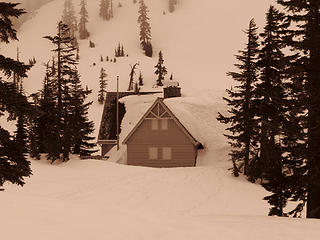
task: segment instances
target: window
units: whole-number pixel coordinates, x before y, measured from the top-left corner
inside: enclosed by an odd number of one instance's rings
[[[161,129],[163,130],[167,130],[168,128],[168,119],[161,119]]]
[[[158,130],[159,126],[158,127],[159,123],[158,125],[158,119],[152,119],[151,122],[151,129],[154,130]]]
[[[149,159],[152,160],[157,160],[158,158],[158,148],[156,147],[150,147],[149,150]]]
[[[172,149],[169,147],[164,147],[162,150],[163,157],[162,155],[163,160],[171,160],[172,158]]]

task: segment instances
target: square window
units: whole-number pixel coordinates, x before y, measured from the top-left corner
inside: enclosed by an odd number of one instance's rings
[[[161,119],[161,129],[163,130],[167,130],[168,128],[168,119]]]
[[[159,126],[158,127],[159,123],[158,125],[158,119],[152,119],[151,122],[151,129],[154,130],[158,130]]]
[[[152,160],[157,160],[158,158],[158,148],[156,147],[150,147],[149,150],[149,159]]]
[[[163,159],[164,160],[171,160],[172,158],[172,149],[169,147],[165,147],[162,149]]]

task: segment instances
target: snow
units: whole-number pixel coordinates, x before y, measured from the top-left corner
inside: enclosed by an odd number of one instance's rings
[[[165,80],[167,81],[163,81],[163,85],[166,87],[179,87],[179,82],[171,80]]]
[[[2,238],[7,240],[28,239],[60,239],[64,240],[75,239],[85,240],[90,239],[161,239],[165,240],[180,239],[244,239],[248,240],[265,239],[293,240],[308,239],[318,239],[320,235],[319,230],[320,222],[315,220],[276,218],[266,217],[267,209],[266,205],[261,199],[265,194],[262,188],[257,185],[248,183],[245,179],[231,177],[225,169],[210,167],[163,169],[155,169],[129,166],[100,161],[73,159],[69,162],[51,166],[45,160],[32,162],[34,174],[23,188],[6,185],[6,191],[1,194],[0,202],[1,214],[0,222]]]
[[[247,28],[249,20],[254,16],[258,25],[263,26],[265,9],[275,1],[237,0],[218,1],[210,0],[180,0],[175,12],[163,14],[163,10],[167,9],[167,0],[144,0],[149,7],[155,56],[149,59],[143,55],[138,42],[137,5],[133,5],[132,0],[121,0],[123,7],[118,8],[115,0],[115,18],[108,22],[102,21],[98,15],[98,1],[87,1],[89,16],[88,29],[91,35],[90,39],[96,44],[96,48],[89,48],[88,40],[80,40],[80,71],[83,84],[94,90],[88,101],[94,101],[88,116],[95,122],[97,136],[103,108],[97,101],[98,77],[102,66],[106,69],[108,76],[108,91],[116,90],[116,77],[120,76],[120,89],[126,91],[129,81],[130,65],[139,63],[137,74],[142,71],[145,84],[141,91],[158,90],[153,88],[156,78],[154,74],[158,51],[162,50],[169,77],[173,72],[174,80],[179,82],[182,89],[182,98],[165,99],[166,104],[196,139],[204,145],[205,149],[200,151],[196,168],[157,169],[128,166],[118,163],[125,163],[126,147],[122,145],[118,153],[115,148],[110,151],[110,161],[80,160],[73,156],[69,162],[51,165],[45,160],[38,161],[32,160],[33,175],[22,188],[8,184],[4,185],[6,192],[0,192],[0,211],[1,239],[11,240],[24,239],[69,239],[93,239],[136,240],[153,239],[170,240],[219,239],[223,240],[236,239],[257,240],[277,239],[281,240],[320,239],[320,221],[314,220],[267,217],[268,205],[262,198],[268,194],[261,186],[247,182],[244,178],[235,178],[231,176],[228,158],[229,148],[223,135],[225,127],[216,121],[217,112],[227,112],[222,98],[225,89],[233,83],[224,74],[233,70],[234,54],[245,45],[245,37],[242,30]],[[1,53],[14,58],[19,45],[21,59],[25,61],[35,56],[37,63],[29,73],[29,78],[25,80],[26,93],[30,94],[40,89],[44,74],[44,63],[50,60],[52,45],[41,36],[53,35],[62,12],[63,0],[54,0],[41,8],[19,31],[19,41],[6,46],[0,45]],[[122,99],[127,111],[121,126],[120,143],[125,138],[146,111],[160,94],[144,96],[129,96]],[[100,62],[100,57],[113,56],[115,48],[120,41],[129,57],[118,58],[116,63]],[[73,0],[78,13],[80,0]],[[1,125],[6,123],[5,118],[1,117]]]

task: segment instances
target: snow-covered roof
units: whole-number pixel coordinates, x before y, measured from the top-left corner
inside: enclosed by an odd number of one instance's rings
[[[163,81],[163,86],[166,87],[179,87],[179,82],[178,81],[170,80],[165,80],[167,81]]]
[[[126,107],[126,113],[121,125],[121,130],[120,141],[124,141],[126,137],[130,134],[139,123],[145,114],[151,107],[159,97],[163,97],[159,94],[144,96],[131,96],[120,99],[120,101],[124,103]],[[199,130],[203,124],[197,120],[194,116],[194,112],[188,109],[193,102],[187,103],[185,98],[178,98],[162,99],[163,103],[167,106],[176,118],[181,124],[195,140],[203,145],[205,141]],[[205,121],[205,119],[202,120]]]
[[[155,101],[149,108],[141,118],[134,128],[133,128],[123,142],[123,143],[127,143],[128,141],[134,133],[139,127],[145,119],[147,116],[153,109],[157,104],[161,106],[164,109],[166,110],[164,111],[170,115],[170,116],[174,121],[180,128],[189,139],[193,145],[194,144],[196,146],[201,146],[201,145],[185,127],[174,114],[163,101],[163,99],[161,98],[157,98]]]

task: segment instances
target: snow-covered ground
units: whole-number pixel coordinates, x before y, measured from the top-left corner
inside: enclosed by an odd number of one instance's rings
[[[93,160],[81,161],[75,159],[67,163],[51,166],[45,161],[33,161],[32,167],[35,173],[22,189],[6,185],[6,191],[0,194],[0,211],[1,239],[10,240],[28,239],[35,240],[41,239],[52,240],[60,239],[65,240],[75,239],[79,240],[104,239],[120,240],[135,239],[139,240],[150,239],[174,240],[215,239],[227,240],[236,239],[254,240],[258,239],[295,240],[307,239],[317,240],[320,236],[320,222],[316,220],[293,219],[266,217],[267,207],[261,199],[265,193],[261,187],[249,183],[245,180],[231,177],[225,169],[210,167],[163,169],[156,169],[128,166]]]
[[[167,0],[144,0],[149,7],[155,56],[149,59],[143,55],[139,45],[138,36],[137,14],[138,4],[134,5],[132,0],[115,1],[115,18],[108,22],[102,21],[98,14],[100,1],[88,0],[90,39],[96,44],[96,48],[89,48],[88,40],[80,41],[80,70],[83,84],[94,90],[89,100],[95,101],[90,109],[90,117],[95,123],[97,134],[103,107],[97,103],[98,79],[101,66],[107,70],[109,82],[108,91],[115,90],[115,79],[119,74],[121,90],[126,90],[129,82],[130,65],[140,62],[138,72],[142,71],[145,83],[143,90],[150,90],[155,82],[154,67],[157,62],[157,53],[162,49],[169,76],[172,72],[182,87],[183,97],[164,101],[180,120],[205,147],[199,154],[197,168],[157,169],[127,166],[115,163],[122,159],[126,146],[121,146],[121,152],[112,151],[110,161],[80,160],[75,157],[67,163],[51,165],[45,160],[32,162],[33,175],[23,188],[6,184],[6,191],[0,193],[0,239],[10,240],[93,239],[128,239],[132,240],[155,239],[169,240],[192,239],[231,239],[262,240],[277,239],[281,240],[320,239],[320,221],[314,220],[267,217],[268,205],[262,198],[268,194],[261,186],[249,183],[245,179],[232,177],[229,171],[228,153],[229,149],[223,136],[223,126],[216,121],[217,112],[227,110],[221,98],[225,91],[232,83],[224,74],[233,69],[234,54],[243,47],[246,40],[242,30],[246,29],[250,18],[255,17],[259,26],[263,26],[265,10],[272,1],[242,0],[180,0],[175,13],[162,15],[167,8]],[[41,36],[55,34],[57,23],[61,15],[64,0],[56,0],[40,8],[36,15],[22,26],[19,32],[19,41],[6,46],[0,45],[1,53],[14,58],[19,45],[21,59],[26,61],[34,56],[38,64],[29,72],[29,78],[24,81],[28,95],[40,89],[44,73],[44,63],[51,59],[51,44]],[[126,136],[157,96],[132,96],[122,99],[128,109],[122,124],[121,140]],[[112,57],[118,42],[122,43],[129,57],[118,58],[116,63],[100,62],[100,55]],[[78,12],[80,0],[73,0]],[[124,7],[116,8],[118,2]],[[3,117],[0,124],[6,124]]]

